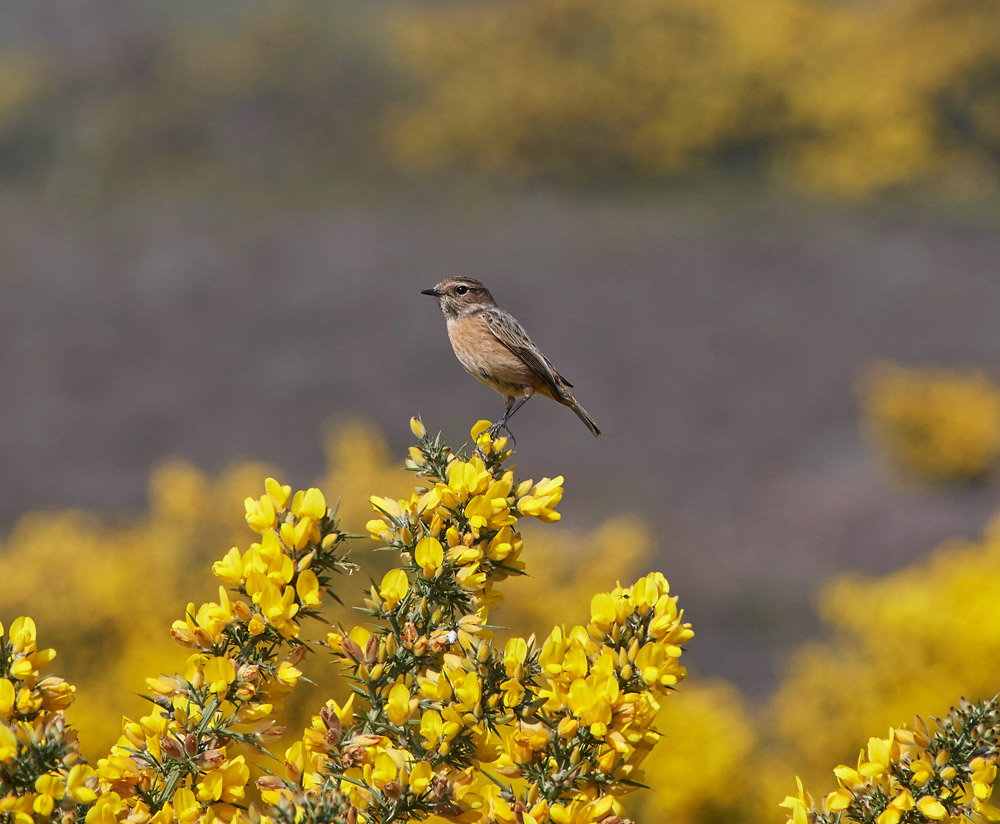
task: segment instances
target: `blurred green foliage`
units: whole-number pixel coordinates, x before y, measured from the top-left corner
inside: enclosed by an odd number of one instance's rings
[[[919,185],[967,197],[995,192],[1000,168],[1000,7],[992,0],[878,0],[867,4],[815,0],[521,0],[474,3],[462,0],[369,5],[296,1],[279,4],[239,4],[212,15],[187,8],[156,24],[121,28],[94,48],[60,49],[17,40],[0,49],[0,180],[40,181],[58,191],[103,192],[123,186],[186,182],[202,186],[220,179],[331,189],[346,180],[382,180],[473,170],[478,177],[611,185],[687,180],[724,173],[850,198]]]

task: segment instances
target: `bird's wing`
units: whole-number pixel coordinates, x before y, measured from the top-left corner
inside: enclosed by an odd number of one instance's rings
[[[557,398],[563,394],[563,386],[567,387],[572,386],[553,367],[546,357],[540,353],[518,321],[508,313],[502,310],[491,308],[483,311],[483,316],[491,332],[497,339],[501,343],[517,356],[546,384],[551,388]]]

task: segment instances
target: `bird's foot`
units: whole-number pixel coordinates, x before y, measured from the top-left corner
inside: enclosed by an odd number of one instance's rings
[[[512,449],[516,447],[516,440],[508,427],[506,419],[503,419],[493,424],[487,431],[491,438],[494,439],[501,433],[505,433],[508,443],[508,447]]]

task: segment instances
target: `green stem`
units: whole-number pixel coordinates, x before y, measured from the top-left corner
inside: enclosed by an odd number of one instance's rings
[[[165,781],[158,803],[158,809],[162,808],[173,796],[184,774],[196,771],[178,764],[172,768]],[[216,694],[204,709],[201,720],[195,732],[199,738],[205,734],[217,708],[221,702]]]

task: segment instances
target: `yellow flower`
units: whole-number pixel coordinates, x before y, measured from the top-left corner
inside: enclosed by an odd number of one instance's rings
[[[27,655],[35,651],[36,647],[36,627],[33,619],[26,616],[20,616],[12,622],[9,632],[9,638],[15,654],[19,653]]]
[[[189,788],[185,787],[181,787],[174,793],[173,800],[174,813],[181,824],[193,824],[201,816],[202,810],[200,805],[193,791]]]
[[[410,692],[408,687],[401,682],[397,682],[392,688],[389,693],[386,706],[386,711],[390,721],[394,724],[399,725],[403,725],[408,720],[410,713]]]
[[[255,532],[263,533],[277,524],[277,514],[272,500],[268,495],[260,499],[249,497],[245,498],[246,519],[248,524]]]
[[[233,803],[240,800],[244,797],[246,784],[249,779],[249,768],[245,762],[245,757],[241,755],[223,763],[219,768],[210,771],[202,775],[196,786],[196,793],[198,800],[209,803],[216,802]]]
[[[478,439],[481,434],[492,427],[492,423],[489,420],[479,419],[469,432],[474,441]]]
[[[523,675],[524,665],[527,656],[528,646],[526,640],[520,637],[516,637],[508,640],[505,646],[504,653],[503,663],[508,676],[515,677],[520,677]]]
[[[933,820],[940,820],[946,818],[948,814],[947,810],[937,797],[928,795],[929,796],[922,796],[916,803],[917,809],[924,815]]]
[[[918,786],[922,786],[928,782],[935,774],[935,770],[933,765],[929,761],[925,754],[920,757],[911,760],[910,767],[913,777],[914,783]]]
[[[96,776],[95,770],[87,764],[76,764],[69,771],[66,782],[66,791],[69,796],[78,803],[89,804],[96,800],[98,794],[86,783]]]
[[[420,732],[424,740],[423,747],[427,750],[435,750],[442,755],[447,755],[450,750],[450,742],[462,728],[461,722],[456,720],[456,714],[447,707],[440,713],[435,710],[426,710],[421,717]]]
[[[415,795],[419,795],[426,791],[430,784],[431,779],[433,775],[433,769],[428,761],[421,760],[413,764],[409,771],[408,778],[408,784],[411,790]]]
[[[797,791],[796,795],[792,796],[786,796],[779,806],[791,810],[791,819],[794,824],[808,824],[809,820],[809,816],[808,812],[812,806],[812,799],[806,794],[800,777],[796,777]]]
[[[503,703],[505,707],[514,707],[519,706],[524,697],[526,690],[523,684],[515,678],[510,678],[500,684],[503,695]]]
[[[611,594],[607,593],[600,593],[593,596],[591,603],[591,622],[600,632],[608,633],[615,622],[616,618],[615,602]]]
[[[355,694],[353,692],[342,706],[332,698],[325,703],[334,713],[343,727],[348,726],[353,718]]]
[[[261,611],[265,619],[286,638],[297,637],[298,629],[292,620],[299,610],[299,606],[295,601],[295,593],[291,586],[286,587],[280,593],[277,587],[272,584],[267,584],[259,594],[259,603]]]
[[[902,811],[890,805],[883,810],[876,819],[876,824],[898,824],[902,816]],[[829,805],[829,797],[827,807],[832,812],[837,812],[838,810]],[[839,809],[846,808],[846,806]]]
[[[442,499],[450,508],[454,508],[457,503],[465,503],[470,497],[484,492],[492,481],[492,477],[486,469],[482,460],[478,457],[473,457],[467,462],[455,460],[448,466],[448,486],[438,485]]]
[[[291,486],[281,484],[273,478],[269,477],[265,481],[265,488],[267,493],[272,500],[276,508],[280,510],[285,508],[291,496]]]
[[[227,584],[231,586],[237,586],[243,582],[243,565],[241,553],[238,548],[234,546],[227,553],[222,560],[214,562],[212,568],[213,574],[220,578]]]
[[[324,494],[317,488],[311,488],[307,490],[296,492],[292,500],[291,509],[294,514],[301,518],[308,518],[315,522],[321,521],[327,515],[327,509]]]
[[[372,519],[365,524],[365,529],[374,540],[389,541],[393,532],[383,519]]]
[[[891,739],[882,739],[873,737],[869,739],[868,748],[868,761],[859,764],[858,773],[865,778],[871,778],[883,775],[888,771],[890,760],[889,750]]]
[[[319,592],[319,582],[315,573],[311,569],[307,569],[300,572],[296,584],[296,591],[302,604],[306,606],[318,606],[321,602],[321,598]]]
[[[45,773],[36,778],[34,785],[36,794],[33,804],[34,811],[45,818],[52,814],[56,801],[62,800],[65,794],[65,782],[61,776],[51,773]]]
[[[411,431],[416,438],[423,439],[426,435],[426,430],[421,420],[417,417],[411,417],[410,424]]]
[[[465,711],[472,710],[478,707],[482,696],[482,685],[478,676],[475,672],[469,672],[461,680],[454,683],[454,691],[457,702],[455,708],[460,711]]]
[[[826,808],[832,812],[839,812],[844,810],[848,807],[852,800],[851,794],[842,789],[832,792],[828,794],[825,800]]]
[[[17,755],[18,749],[18,743],[17,738],[12,729],[5,724],[0,724],[0,763],[8,763],[14,759]]]
[[[286,546],[296,550],[300,550],[319,540],[319,532],[315,522],[307,517],[303,517],[293,523],[282,523],[279,529],[281,540]]]
[[[969,765],[974,794],[977,799],[984,800],[990,798],[997,775],[997,766],[993,759],[988,759],[981,757],[973,758]]]
[[[420,733],[424,739],[424,749],[435,749],[443,734],[443,722],[440,713],[435,710],[426,710],[421,717]]]
[[[118,793],[112,791],[100,793],[94,805],[87,812],[85,820],[86,824],[117,824],[119,814],[125,807]]]
[[[564,479],[561,475],[553,479],[544,479],[532,487],[529,494],[519,498],[517,502],[517,507],[522,514],[535,517],[544,522],[554,522],[560,520],[561,515],[553,509],[561,500],[563,492],[562,485]]]
[[[414,551],[414,560],[428,578],[433,577],[435,572],[443,564],[443,548],[441,543],[435,538],[428,536],[418,541]]]
[[[0,679],[0,719],[9,719],[14,709],[16,697],[16,692],[11,681],[7,679]]]
[[[409,582],[405,572],[400,569],[393,569],[386,573],[381,582],[379,594],[383,600],[385,609],[392,610],[405,596],[409,590]]]
[[[289,661],[285,660],[279,665],[275,673],[275,678],[278,683],[288,687],[294,687],[302,675],[302,671],[295,666]]]

